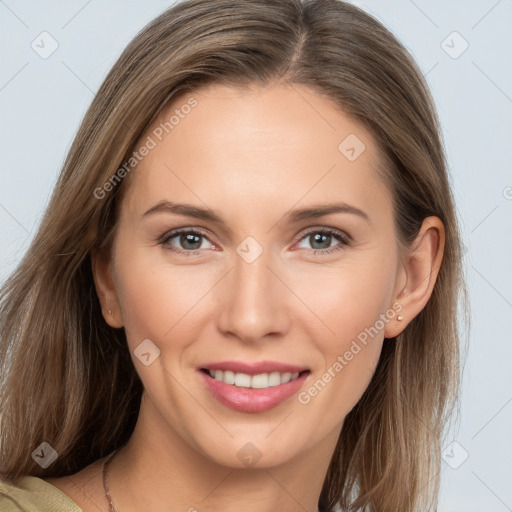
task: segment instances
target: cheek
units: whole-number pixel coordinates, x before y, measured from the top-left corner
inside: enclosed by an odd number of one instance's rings
[[[298,272],[293,282],[294,290],[303,300],[309,311],[314,313],[319,321],[314,324],[318,326],[317,333],[311,337],[322,345],[321,350],[326,356],[332,357],[333,353],[344,351],[346,346],[361,333],[375,326],[379,331],[383,331],[382,322],[377,322],[382,314],[390,308],[395,274],[393,261],[375,258],[370,253],[355,255],[338,266],[319,266],[303,272]]]
[[[318,350],[322,354],[323,366],[311,380],[311,384],[299,398],[300,402],[323,416],[325,425],[334,425],[354,407],[368,386],[379,360],[384,338],[384,329],[387,322],[393,321],[394,313],[390,303],[394,282],[393,261],[380,258],[370,262],[361,257],[358,262],[341,269],[319,272],[302,277],[299,283],[302,295],[309,290],[308,305],[323,323],[318,322],[317,333],[312,335]],[[318,335],[321,329],[322,335]]]
[[[190,321],[206,294],[215,284],[214,276],[207,272],[195,271],[186,266],[173,265],[166,263],[164,258],[154,259],[150,253],[157,253],[158,249],[153,248],[151,251],[131,249],[125,253],[131,255],[117,264],[116,277],[116,288],[129,344],[132,349],[144,339],[149,338],[158,346],[169,345],[169,349],[182,348],[194,338],[194,332],[189,331],[198,328],[199,323]]]
[[[381,296],[370,290],[366,293],[355,291],[351,294],[348,288],[336,296],[331,296],[332,302],[326,303],[323,318],[325,322],[334,333],[327,336],[316,336],[317,348],[323,359],[322,367],[311,377],[309,385],[298,397],[298,402],[310,408],[311,415],[321,417],[325,428],[333,428],[349,413],[359,400],[368,386],[378,363],[384,338],[384,324],[380,316],[386,310]]]

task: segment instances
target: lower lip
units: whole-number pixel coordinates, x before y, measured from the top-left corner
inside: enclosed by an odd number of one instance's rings
[[[202,371],[199,371],[206,385],[216,399],[224,405],[238,411],[252,413],[263,412],[271,409],[280,404],[293,395],[297,393],[310,373],[308,372],[303,373],[296,379],[287,383],[262,389],[247,388],[234,386],[214,379]]]

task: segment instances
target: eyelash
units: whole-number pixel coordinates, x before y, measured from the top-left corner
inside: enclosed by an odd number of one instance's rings
[[[347,234],[341,231],[336,230],[332,228],[316,228],[309,231],[296,238],[295,242],[299,242],[312,234],[319,234],[332,236],[342,243],[326,249],[310,249],[314,254],[327,255],[338,251],[351,244],[352,238]],[[201,230],[194,228],[180,228],[165,234],[159,242],[165,249],[175,253],[189,257],[199,255],[201,250],[197,250],[187,251],[176,248],[168,244],[169,241],[179,235],[184,234],[196,234],[208,239],[208,236]]]

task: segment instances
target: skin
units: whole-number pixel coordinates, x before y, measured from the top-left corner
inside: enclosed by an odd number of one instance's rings
[[[199,103],[149,154],[128,177],[112,254],[93,253],[95,283],[106,321],[113,327],[125,327],[132,358],[145,389],[136,428],[128,444],[118,453],[110,468],[110,487],[117,507],[123,512],[140,510],[255,511],[316,511],[322,484],[346,415],[360,399],[374,372],[384,342],[400,333],[429,301],[444,248],[444,226],[437,217],[426,218],[415,243],[401,256],[393,223],[391,193],[377,175],[380,155],[372,135],[354,120],[341,113],[330,100],[305,87],[273,84],[249,90],[216,85],[177,97],[145,135],[193,96]],[[239,360],[248,361],[272,360],[306,366],[311,372],[301,391],[306,390],[346,352],[360,333],[399,302],[403,321],[392,318],[308,404],[300,404],[295,395],[271,410],[255,414],[235,411],[216,401],[198,376],[197,368],[211,361]],[[46,480],[66,493],[85,510],[107,510],[101,479],[101,460],[73,476]],[[162,199],[212,209],[224,220],[225,225],[165,212],[142,216]],[[369,219],[350,213],[334,213],[293,223],[285,219],[290,210],[341,201],[364,211]],[[168,247],[191,251],[178,236],[163,245],[160,241],[165,234],[181,226],[199,229],[206,234],[194,256],[173,253]],[[337,148],[349,134],[355,134],[367,147],[357,159],[351,162]],[[235,250],[250,234],[264,250],[253,263],[247,263]],[[160,355],[147,367],[132,352],[148,337],[160,350]],[[254,467],[246,467],[236,454],[250,441],[262,456]],[[353,238],[347,246],[334,236],[322,244],[313,238],[319,228],[333,228]]]

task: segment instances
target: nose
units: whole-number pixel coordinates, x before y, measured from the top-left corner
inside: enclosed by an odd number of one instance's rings
[[[218,318],[218,327],[224,336],[235,337],[246,343],[253,343],[266,339],[279,337],[286,333],[290,324],[290,293],[279,277],[267,253],[265,251],[254,261],[248,262],[236,254],[234,260],[234,267],[225,278],[219,291],[220,299],[220,312]]]

